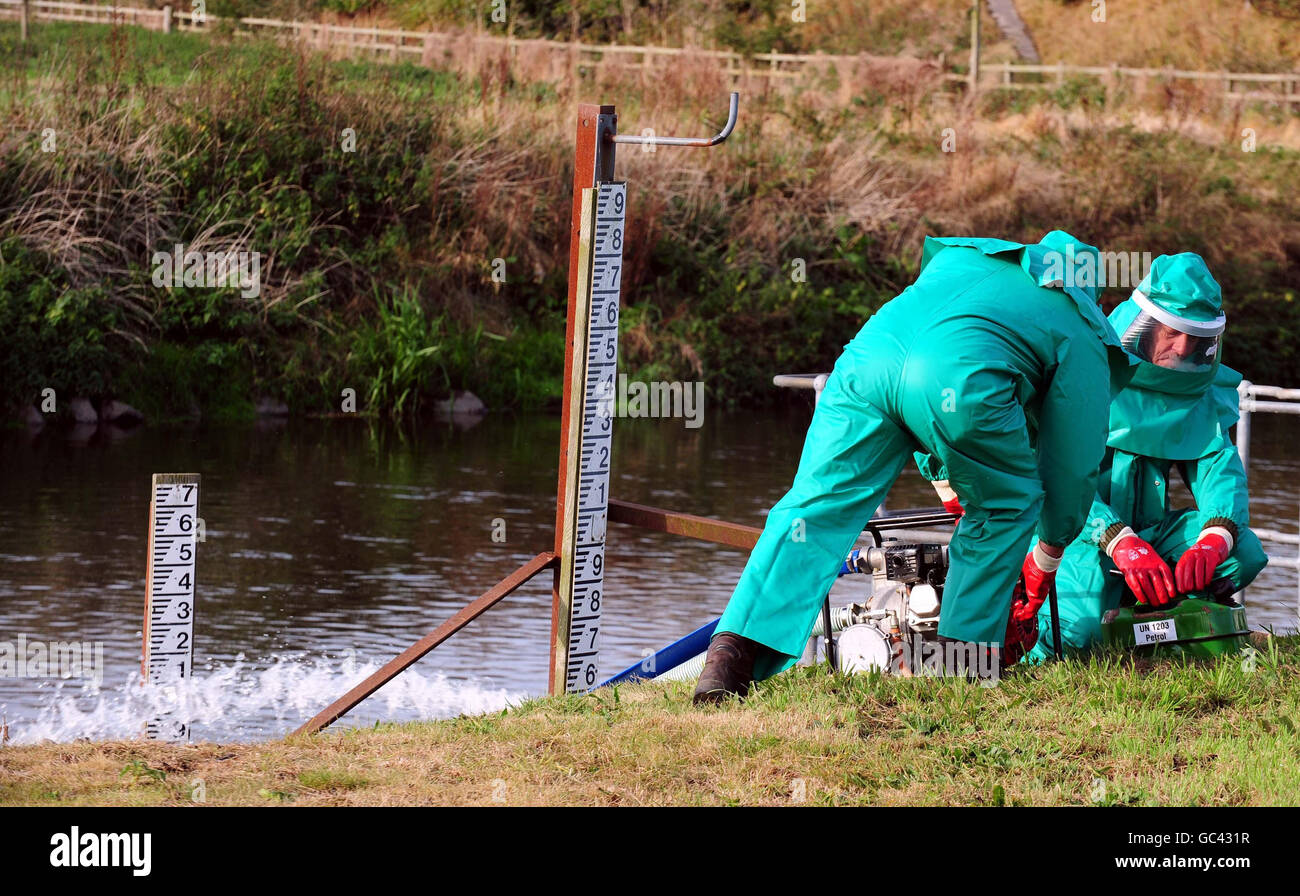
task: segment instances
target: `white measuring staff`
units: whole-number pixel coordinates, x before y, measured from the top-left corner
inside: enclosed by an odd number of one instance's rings
[[[575,369],[573,381],[585,384],[579,450],[576,514],[566,511],[566,523],[571,527],[566,539],[572,559],[561,566],[571,596],[565,690],[571,692],[593,688],[598,680],[598,637],[603,596],[603,580],[617,361],[620,291],[626,205],[626,182],[598,182],[593,190],[584,190],[582,232],[584,248],[579,288],[588,310],[584,323],[585,353],[575,356],[575,364],[582,363],[581,381]],[[595,192],[594,216],[590,201]]]
[[[143,659],[144,673],[148,682],[156,686],[165,686],[192,676],[196,546],[197,542],[199,474],[154,474],[152,478]],[[188,719],[151,718],[145,726],[149,737],[168,740],[187,740],[190,732]]]

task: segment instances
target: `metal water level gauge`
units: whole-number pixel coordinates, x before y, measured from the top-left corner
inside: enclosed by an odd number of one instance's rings
[[[568,656],[565,671],[565,691],[587,690],[598,684],[598,640],[602,606],[617,365],[620,294],[626,206],[626,183],[602,183],[584,191],[579,258],[579,334],[575,342],[586,349],[574,356],[583,369],[574,371],[573,382],[583,384],[582,413],[570,421],[571,436],[577,435],[577,500],[566,502],[564,539],[569,548],[562,553],[561,588],[569,599]]]
[[[199,474],[154,474],[152,480],[142,672],[150,686],[174,689],[176,683],[192,676],[195,605],[195,567],[197,535],[200,524],[198,514]],[[148,737],[169,740],[188,740],[189,721],[172,714],[148,720],[146,726]]]

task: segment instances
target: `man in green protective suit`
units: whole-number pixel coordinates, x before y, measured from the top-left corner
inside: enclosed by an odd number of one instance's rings
[[[1220,289],[1199,254],[1160,255],[1130,298],[1115,308],[1109,318],[1126,349],[1140,360],[1135,374],[1111,405],[1109,434],[1095,498],[1080,536],[1066,550],[1057,579],[1062,644],[1084,650],[1100,639],[1102,614],[1121,605],[1126,583],[1140,602],[1160,608],[1181,594],[1230,594],[1247,586],[1267,564],[1267,556],[1250,528],[1246,475],[1228,431],[1238,418],[1238,373],[1220,364],[1224,325]],[[1176,467],[1196,501],[1196,508],[1170,510],[1167,489],[1170,475]],[[1044,659],[1053,640],[1049,613],[1039,611],[1040,638],[1028,661]]]
[[[1096,490],[1097,468],[1104,452],[1108,406],[1112,391],[1126,380],[1130,361],[1097,304],[1101,277],[1098,250],[1059,230],[1035,244],[973,238],[926,238],[920,278],[868,320],[837,361],[815,410],[792,489],[774,506],[713,637],[694,698],[699,703],[719,701],[793,665],[810,635],[817,613],[846,555],[915,450],[933,456],[966,511],[952,538],[939,636],[993,647],[1003,643],[1016,582],[1023,568],[1034,612],[1046,596],[1062,551],[1078,534]],[[1028,558],[1023,547],[1037,527],[1041,540]]]

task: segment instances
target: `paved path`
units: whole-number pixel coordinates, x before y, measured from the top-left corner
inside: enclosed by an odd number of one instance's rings
[[[1018,54],[1026,61],[1032,64],[1040,63],[1040,57],[1027,27],[1015,7],[1014,0],[988,0],[987,6],[1004,35],[1012,42]]]

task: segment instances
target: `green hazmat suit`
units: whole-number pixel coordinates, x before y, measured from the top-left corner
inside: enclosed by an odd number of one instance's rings
[[[1171,370],[1141,358],[1130,382],[1112,401],[1106,452],[1099,471],[1098,490],[1079,537],[1067,547],[1056,580],[1063,647],[1081,651],[1100,641],[1102,614],[1119,606],[1128,589],[1105,550],[1126,526],[1151,545],[1172,570],[1208,526],[1230,531],[1235,542],[1228,558],[1215,569],[1215,578],[1228,577],[1237,591],[1251,583],[1268,562],[1258,538],[1250,529],[1246,474],[1229,433],[1239,414],[1237,386],[1242,375],[1220,364],[1221,346],[1216,337],[1208,337],[1206,362]],[[1115,308],[1109,318],[1117,334],[1131,333],[1145,309],[1156,308],[1167,322],[1209,326],[1217,319],[1222,330],[1221,291],[1198,254],[1159,256],[1133,296]],[[1196,500],[1196,508],[1170,509],[1168,479],[1176,468]],[[1037,662],[1051,655],[1053,639],[1049,609],[1046,604],[1039,613],[1040,639],[1026,661]]]
[[[1096,489],[1096,470],[1104,449],[1110,383],[1126,380],[1130,361],[1098,305],[1098,251],[1057,230],[1036,245],[977,238],[926,238],[919,279],[869,319],[838,359],[815,410],[792,487],[773,508],[715,632],[732,632],[765,645],[754,665],[756,681],[792,666],[803,650],[821,605],[841,564],[915,450],[935,457],[967,510],[951,541],[940,634],[960,640],[1002,644],[1026,538],[1039,526],[1047,542],[1064,547],[1079,532]]]

